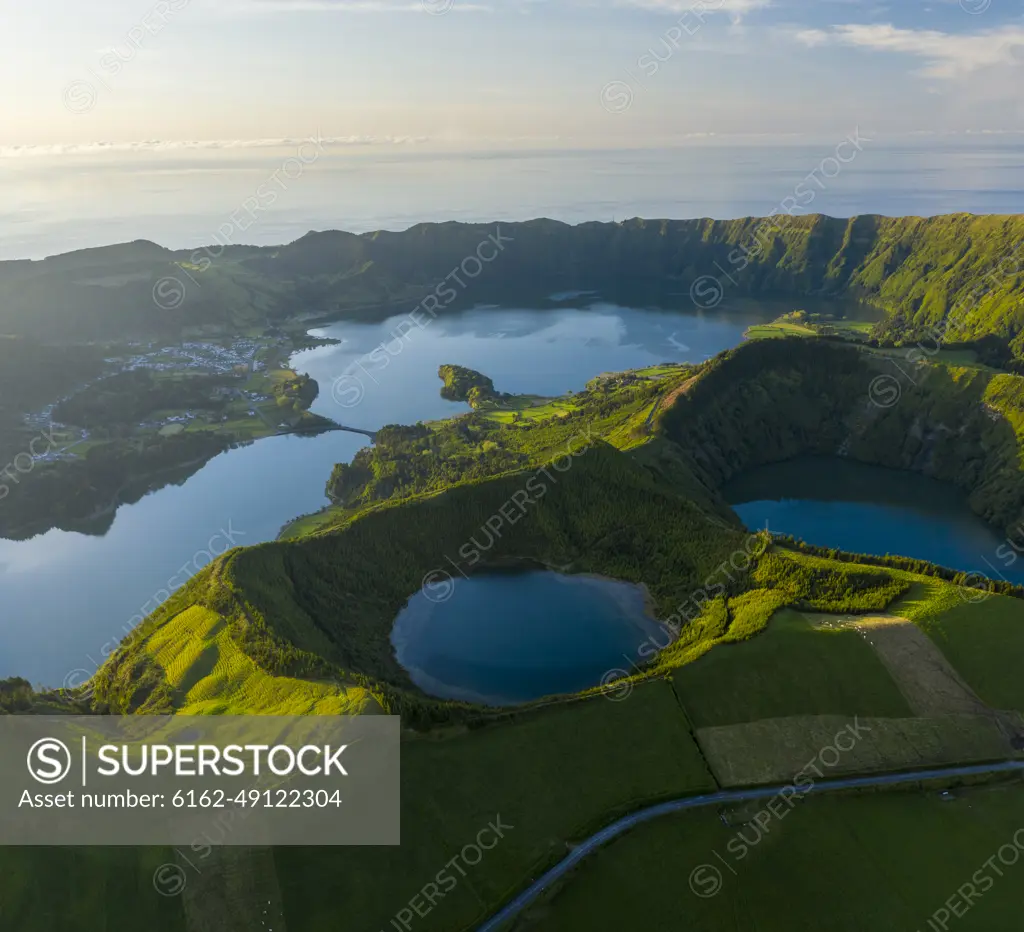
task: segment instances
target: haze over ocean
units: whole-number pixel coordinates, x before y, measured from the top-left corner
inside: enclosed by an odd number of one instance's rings
[[[36,258],[82,248],[146,238],[175,249],[215,243],[218,229],[229,228],[231,243],[268,245],[292,241],[312,229],[399,230],[419,222],[521,220],[544,216],[567,222],[624,220],[631,217],[664,218],[763,216],[777,210],[807,176],[813,176],[794,214],[819,212],[842,217],[868,213],[925,216],[953,212],[1024,213],[1024,136],[1017,134],[883,136],[861,126],[861,150],[843,149],[845,164],[832,158],[843,136],[778,139],[699,138],[670,148],[574,149],[557,142],[547,149],[506,148],[456,152],[426,141],[364,146],[327,144],[317,153],[307,144],[304,164],[296,161],[301,139],[287,146],[182,145],[96,153],[86,147],[61,155],[0,148],[0,259]],[[248,216],[241,206],[263,186],[258,208]]]

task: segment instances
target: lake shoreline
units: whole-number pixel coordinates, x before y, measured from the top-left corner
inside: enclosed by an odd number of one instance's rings
[[[389,637],[395,661],[419,690],[430,697],[493,706],[521,706],[596,688],[630,673],[624,666],[640,669],[644,644],[664,645],[671,632],[650,614],[651,600],[646,586],[593,573],[570,573],[529,560],[529,565],[505,563],[502,567],[488,567],[465,578],[454,578],[413,594],[395,618]]]
[[[1024,570],[1018,569],[1019,557],[999,527],[988,523],[972,509],[970,497],[954,484],[915,472],[843,457],[820,455],[804,455],[759,466],[729,480],[722,490],[728,502],[748,527],[768,520],[773,532],[799,538],[811,545],[879,557],[900,556],[1016,584],[1024,583]]]

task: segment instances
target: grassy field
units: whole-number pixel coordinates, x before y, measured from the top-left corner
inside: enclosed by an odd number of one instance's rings
[[[1020,601],[997,596],[977,604],[963,604],[957,587],[894,571],[914,583],[910,593],[894,607],[932,620],[922,626],[946,652],[945,657],[919,632],[917,650],[903,649],[914,628],[855,626],[856,618],[833,616],[835,622],[785,609],[774,616],[764,633],[736,645],[720,641],[701,657],[671,674],[678,694],[712,770],[723,785],[747,785],[788,780],[856,717],[866,725],[864,735],[834,764],[834,773],[855,773],[1008,758],[1015,753],[1009,737],[1022,728],[1020,715],[997,716],[992,709],[1016,709],[1008,700],[1020,695],[1012,660],[1019,655],[999,648],[1019,636],[1022,613]],[[988,686],[979,690],[982,702],[958,685],[957,675]],[[935,690],[935,703],[921,702],[923,690]],[[942,674],[947,658],[957,673]],[[899,634],[900,644],[888,643]]]
[[[379,848],[277,848],[270,860],[230,848],[227,866],[189,853],[200,873],[186,872],[197,897],[161,897],[152,886],[156,867],[177,861],[173,852],[162,849],[0,849],[0,928],[28,932],[117,932],[135,928],[163,932],[262,928],[237,922],[253,910],[252,874],[262,878],[261,895],[279,898],[289,932],[329,932],[391,928],[390,920],[499,815],[504,835],[475,865],[473,853],[449,870],[459,882],[416,927],[420,932],[446,932],[469,928],[496,908],[534,873],[563,857],[570,841],[585,837],[615,816],[660,799],[710,790],[714,785],[669,684],[660,681],[640,687],[624,703],[598,698],[521,714],[480,730],[446,729],[406,741],[402,751],[402,846]],[[232,916],[236,925],[196,922],[195,909],[209,916]]]
[[[838,331],[844,332],[865,337],[870,334],[876,323],[872,321],[861,321],[841,319],[829,320],[830,327]]]
[[[375,708],[376,704],[368,691],[360,687],[271,675],[259,669],[229,636],[225,621],[212,610],[192,605],[146,638],[144,650],[165,672],[175,698],[175,709],[179,714],[194,715],[204,714],[323,715],[358,714]]]
[[[335,521],[341,509],[335,508],[327,508],[323,510],[299,517],[288,522],[281,529],[278,536],[278,540],[297,540],[325,529]]]
[[[791,782],[810,762],[830,776],[891,771],[1008,759],[1015,754],[1002,729],[991,717],[975,715],[951,715],[910,718],[881,718],[847,715],[805,715],[761,720],[742,724],[698,729],[697,738],[716,777],[723,786],[748,786]]]
[[[865,340],[870,334],[875,325],[872,321],[849,320],[828,315],[808,314],[804,311],[794,311],[783,315],[768,324],[754,325],[747,329],[743,336],[748,340],[773,339],[788,337],[801,337],[836,336],[858,342]]]
[[[908,792],[804,800],[780,821],[774,819],[760,842],[746,847],[735,839],[744,826],[724,826],[714,810],[671,816],[638,829],[592,856],[549,902],[536,905],[529,919],[514,927],[521,932],[561,932],[565,930],[671,932],[687,929],[727,932],[871,932],[941,928],[927,923],[954,896],[958,914],[949,916],[947,927],[970,932],[1017,932],[1021,927],[1021,880],[1024,875],[1024,858],[1013,867],[996,860],[992,868],[984,866],[1024,823],[1024,788],[1017,784],[1011,787],[982,787],[961,791],[949,802],[936,793]],[[701,898],[693,894],[688,879],[701,864],[720,870],[723,883],[718,894]],[[712,889],[705,870],[696,887],[706,893]],[[752,842],[757,836],[757,826],[748,825],[743,837]],[[970,882],[979,896],[963,907]],[[1005,852],[1008,862],[1021,854]]]
[[[499,408],[480,410],[487,420],[497,425],[507,425],[531,423],[539,424],[554,418],[565,418],[582,412],[586,415],[586,409],[570,396],[552,399],[529,396],[516,396],[512,402]],[[656,401],[642,400],[621,407],[610,416],[587,418],[592,422],[593,430],[609,443],[620,449],[629,449],[645,441],[645,437],[637,432],[656,405]],[[649,379],[663,381],[671,374],[678,374],[678,370],[663,371],[645,377]]]
[[[766,632],[744,643],[718,645],[698,660],[677,670],[672,679],[693,726],[700,728],[756,721],[760,719],[804,715],[859,715],[898,718],[911,716],[911,711],[891,677],[868,644],[855,632],[815,628],[799,613],[786,608],[772,619]]]
[[[981,601],[967,601],[956,587],[921,586],[893,607],[893,612],[912,619],[929,634],[961,676],[981,699],[994,708],[1024,712],[1024,679],[1020,661],[1024,654],[1024,601],[994,594],[984,599],[981,593],[968,593]]]
[[[744,337],[749,340],[781,338],[786,337],[818,337],[817,332],[810,327],[792,321],[777,321],[769,324],[751,326],[744,333]]]
[[[152,932],[185,932],[182,898],[159,896],[153,888],[153,872],[161,865],[175,862],[171,849],[149,848],[0,848],[0,928],[18,932],[118,932],[132,928]]]
[[[554,398],[523,394],[504,399],[499,405],[486,403],[478,410],[495,424],[510,424],[519,419],[539,421],[552,417],[568,415],[580,409],[580,406],[573,402],[572,396]]]
[[[468,876],[423,919],[415,919],[419,932],[444,932],[471,927],[506,899],[536,871],[563,857],[569,840],[583,838],[613,817],[651,800],[706,790],[714,786],[669,686],[661,681],[637,689],[627,701],[617,703],[599,698],[529,714],[519,721],[474,732],[409,741],[402,748],[402,848],[362,849],[276,849],[275,858],[290,932],[337,932],[339,902],[348,916],[358,917],[358,929],[390,928],[390,920],[497,816],[513,829],[475,866],[464,867]]]
[[[876,347],[866,350],[876,355],[892,357],[898,359],[906,359],[909,353],[917,349],[917,354],[912,359],[921,359],[934,364],[942,364],[947,366],[968,368],[993,373],[999,371],[990,367],[977,362],[977,352],[970,349],[942,349],[936,352],[930,351],[926,353],[914,346],[902,346],[900,347]]]

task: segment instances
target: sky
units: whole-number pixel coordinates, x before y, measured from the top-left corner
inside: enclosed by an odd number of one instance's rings
[[[0,7],[0,82],[5,89],[0,124],[0,158],[105,150],[257,148],[317,135],[335,146],[437,146],[467,149],[518,146],[650,146],[715,136],[743,138],[833,136],[860,127],[866,134],[1008,132],[1024,130],[1024,3],[1004,0],[624,0],[108,0],[92,5],[75,0],[37,0]]]

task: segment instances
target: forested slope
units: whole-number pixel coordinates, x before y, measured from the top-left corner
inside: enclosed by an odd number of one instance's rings
[[[660,418],[660,431],[679,446],[709,487],[715,488],[747,468],[804,454],[843,454],[865,462],[914,471],[956,484],[969,494],[970,505],[979,515],[1018,536],[1024,527],[1024,479],[1021,468],[1024,443],[1024,377],[878,356],[856,348],[817,340],[786,339],[753,342],[718,356]],[[891,393],[878,393],[879,379]]]
[[[284,247],[202,247],[173,253],[147,242],[80,252],[41,261],[0,263],[0,332],[93,338],[207,327],[229,330],[271,318],[281,320],[298,314],[355,315],[411,307],[430,294],[432,314],[466,301],[538,300],[558,289],[594,289],[621,300],[640,293],[656,301],[658,294],[677,293],[710,276],[719,286],[704,281],[704,295],[715,297],[840,295],[871,301],[889,312],[879,334],[889,340],[943,339],[953,343],[992,335],[1024,359],[1024,217],[956,215],[927,218],[784,216],[730,220],[648,220],[570,225],[543,219],[521,223],[419,224],[405,231],[356,235],[336,231],[310,234]],[[160,297],[174,300],[170,310],[154,301],[153,290],[161,281]]]

